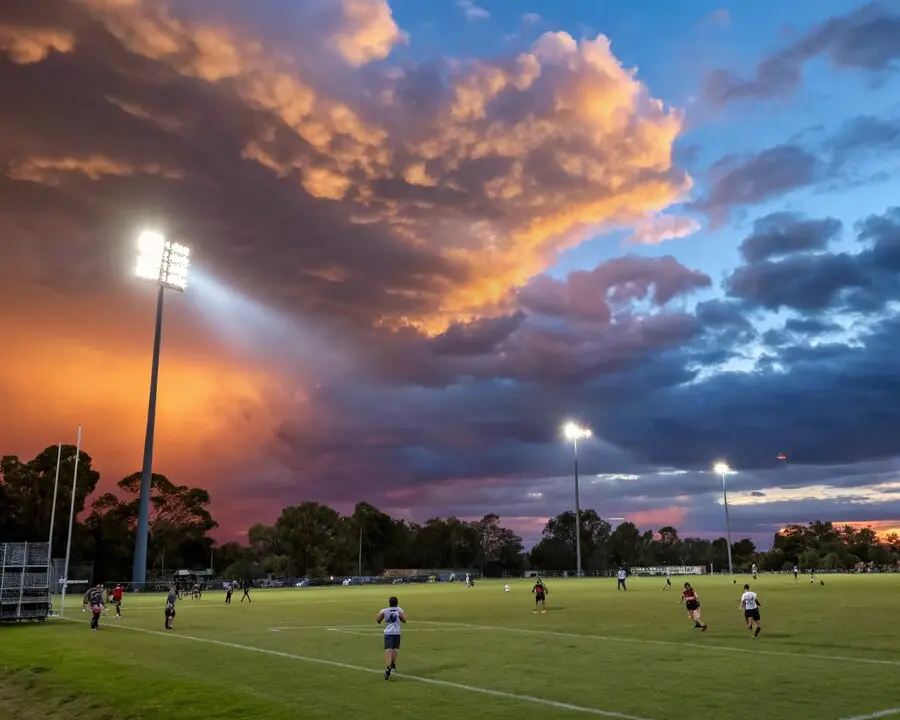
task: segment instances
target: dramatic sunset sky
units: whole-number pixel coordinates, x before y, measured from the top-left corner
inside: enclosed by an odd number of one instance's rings
[[[494,510],[532,542],[547,517],[573,507],[572,452],[559,433],[567,418],[591,426],[596,438],[580,446],[583,506],[651,528],[673,522],[685,533],[720,535],[724,521],[714,460],[728,460],[734,533],[767,544],[779,525],[819,518],[900,527],[900,2],[664,0],[590,2],[575,0],[2,0],[0,15],[0,452],[29,457],[48,444],[74,441],[78,422],[106,487],[140,467],[152,346],[154,288],[133,278],[137,234],[150,226],[193,248],[194,268],[186,294],[167,293],[154,469],[177,482],[209,488],[222,539],[239,539],[253,521],[273,521],[283,505],[314,499],[348,512],[359,499],[411,520],[451,514],[470,519]]]

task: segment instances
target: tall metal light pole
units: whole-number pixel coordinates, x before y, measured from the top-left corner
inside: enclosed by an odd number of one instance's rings
[[[163,312],[164,294],[166,289],[182,292],[186,289],[190,260],[190,249],[182,245],[168,240],[160,233],[148,230],[141,233],[138,239],[139,252],[136,273],[139,278],[154,282],[158,285],[156,315],[148,411],[141,481],[139,513],[132,578],[132,584],[140,586],[146,582],[153,448]]]
[[[580,506],[579,474],[578,459],[578,440],[589,438],[592,434],[590,429],[581,427],[572,422],[567,422],[563,429],[563,432],[567,440],[573,444],[574,454],[575,503],[576,516],[575,520],[576,528],[575,534],[576,544],[576,569],[577,577],[582,577],[581,539],[580,537],[581,529]]]
[[[731,468],[724,462],[717,462],[714,467],[714,472],[722,476],[722,485],[726,524],[727,546],[727,551],[729,575],[733,576],[732,547],[732,542],[731,538],[729,510],[727,497],[726,478],[727,474],[731,472]]]

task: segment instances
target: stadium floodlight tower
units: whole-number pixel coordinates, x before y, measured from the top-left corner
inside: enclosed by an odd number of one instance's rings
[[[578,440],[585,439],[592,437],[592,433],[590,429],[582,427],[573,422],[567,422],[563,428],[563,433],[567,441],[573,443],[574,455],[575,503],[575,507],[576,515],[575,519],[576,529],[575,535],[576,543],[576,569],[577,577],[582,577],[581,539],[580,537],[581,529],[580,504],[579,476],[578,455]]]
[[[135,274],[140,278],[157,284],[157,302],[148,412],[141,480],[139,513],[132,578],[132,582],[139,586],[144,584],[146,579],[153,448],[164,299],[166,289],[182,292],[186,289],[190,264],[190,251],[188,247],[171,241],[158,231],[145,230],[138,237],[138,259]]]
[[[730,522],[726,483],[726,477],[732,470],[728,464],[720,461],[715,464],[713,469],[716,474],[721,475],[726,525],[728,566],[729,570],[729,575],[733,576],[732,548],[732,544],[730,528]]]

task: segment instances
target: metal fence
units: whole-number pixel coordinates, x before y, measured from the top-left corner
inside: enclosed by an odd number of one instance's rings
[[[51,606],[50,595],[51,587],[50,578],[49,543],[0,543],[0,622],[12,622],[24,620],[35,620],[42,621],[49,615]]]

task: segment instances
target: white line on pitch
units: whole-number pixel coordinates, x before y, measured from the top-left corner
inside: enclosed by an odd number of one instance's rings
[[[448,627],[466,628],[490,631],[500,631],[523,634],[552,636],[627,643],[669,646],[694,649],[753,654],[757,655],[778,656],[883,665],[900,666],[900,661],[817,654],[809,654],[763,650],[687,642],[654,640],[616,636],[607,636],[507,627],[417,620],[416,623]],[[898,709],[890,712],[897,713]]]
[[[563,710],[622,720],[649,720],[645,718],[542,698],[495,690],[437,679],[405,674],[402,679],[434,686],[464,691]],[[381,670],[335,661],[298,655],[290,653],[206,638],[152,630],[125,625],[111,624],[107,627],[137,632],[157,636],[195,642],[251,652],[292,660],[370,674],[382,675]],[[60,618],[83,624],[84,621]]]
[[[900,708],[892,708],[865,715],[861,715],[845,718],[842,720],[874,720],[895,715],[900,715]]]

